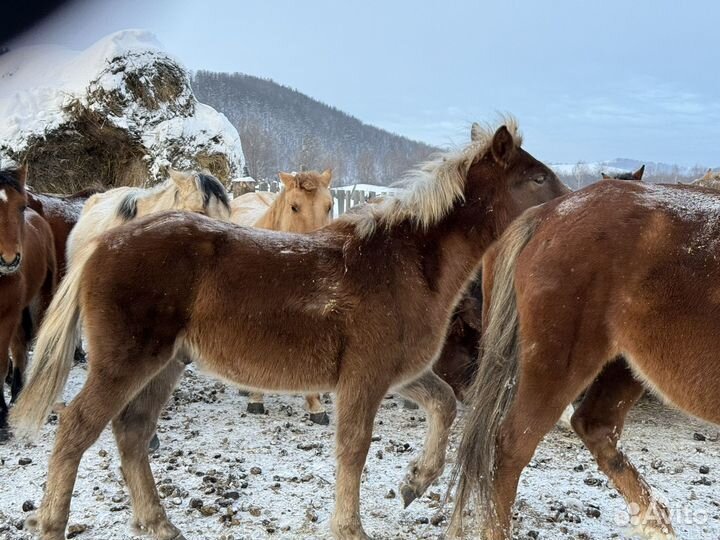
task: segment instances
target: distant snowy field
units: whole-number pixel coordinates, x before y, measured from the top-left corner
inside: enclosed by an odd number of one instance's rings
[[[327,539],[334,495],[333,437],[335,428],[312,425],[305,417],[300,396],[269,396],[266,400],[267,416],[244,415],[246,399],[238,391],[199,374],[190,368],[160,421],[161,450],[150,459],[169,517],[189,539],[227,540],[288,539]],[[649,400],[635,408],[628,422],[622,446],[656,491],[673,508],[679,539],[720,539],[720,509],[716,490],[720,476],[720,442],[715,440],[716,430]],[[547,437],[521,479],[517,508],[516,538],[603,540],[625,537],[627,520],[622,502],[576,436],[556,429]],[[409,461],[420,451],[427,425],[422,411],[404,410],[398,398],[385,399],[376,420],[373,441],[363,477],[361,510],[367,531],[375,539],[442,539],[447,509],[440,504],[447,485],[448,472],[406,511],[396,493]],[[119,469],[120,461],[109,429],[83,459],[74,494],[69,524],[86,527],[76,538],[98,540],[141,539],[131,534],[129,501]],[[27,514],[22,507],[26,500],[39,505],[55,428],[49,424],[36,445],[27,446],[14,441],[0,447],[0,540],[29,540],[32,536],[17,528]],[[84,367],[74,367],[65,396],[67,400],[78,391],[85,377]],[[461,417],[456,425],[448,460],[453,463]],[[238,498],[228,500],[218,494],[230,491]],[[706,441],[695,440],[694,433],[704,434]],[[699,474],[700,466],[709,467],[709,474]],[[32,459],[31,464],[19,465],[21,458]],[[203,504],[203,511],[190,506]]]

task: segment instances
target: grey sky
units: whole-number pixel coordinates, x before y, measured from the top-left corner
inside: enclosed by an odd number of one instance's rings
[[[328,1],[255,0],[251,1],[85,0],[62,12],[19,41],[61,43],[80,48],[113,31],[130,27],[151,29],[165,46],[190,68],[245,73],[271,78],[350,113],[365,121],[410,137],[441,145],[464,142],[472,120],[492,120],[498,111],[516,114],[526,137],[527,147],[545,160],[575,162],[625,157],[685,164],[720,165],[720,49],[717,38],[720,4],[711,0],[610,0],[583,3],[575,0],[513,1],[448,0],[437,2],[396,0]]]

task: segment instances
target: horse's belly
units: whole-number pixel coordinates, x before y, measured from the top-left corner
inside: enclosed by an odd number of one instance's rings
[[[332,391],[337,383],[339,358],[341,351],[339,340],[333,339],[329,333],[313,341],[301,338],[293,339],[289,336],[278,333],[273,335],[258,328],[254,334],[251,330],[245,335],[228,336],[223,340],[192,338],[193,342],[199,342],[197,346],[197,361],[205,369],[242,387],[264,390],[295,392],[312,391]]]

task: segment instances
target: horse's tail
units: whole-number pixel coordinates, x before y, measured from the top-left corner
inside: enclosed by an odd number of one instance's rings
[[[80,327],[80,295],[82,274],[88,260],[96,248],[96,242],[89,242],[74,254],[71,266],[61,283],[44,317],[38,333],[27,383],[10,415],[10,422],[17,437],[34,438],[42,428],[53,406],[65,387],[72,365]]]
[[[520,342],[517,305],[515,290],[515,273],[518,256],[534,234],[537,223],[537,210],[533,209],[527,212],[512,224],[499,241],[497,255],[491,268],[483,268],[483,278],[491,281],[490,305],[486,312],[487,320],[481,346],[481,356],[476,377],[468,391],[465,401],[466,406],[465,425],[450,486],[456,485],[455,504],[450,526],[456,533],[462,530],[462,518],[465,507],[474,497],[481,520],[494,519],[494,494],[493,483],[496,464],[496,447],[501,424],[513,401],[519,364]]]

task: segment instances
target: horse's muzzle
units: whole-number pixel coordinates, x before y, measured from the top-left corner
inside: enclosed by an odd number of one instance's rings
[[[7,275],[15,273],[19,269],[21,261],[21,257],[20,253],[17,253],[12,261],[8,262],[1,254],[0,257],[0,275]]]

